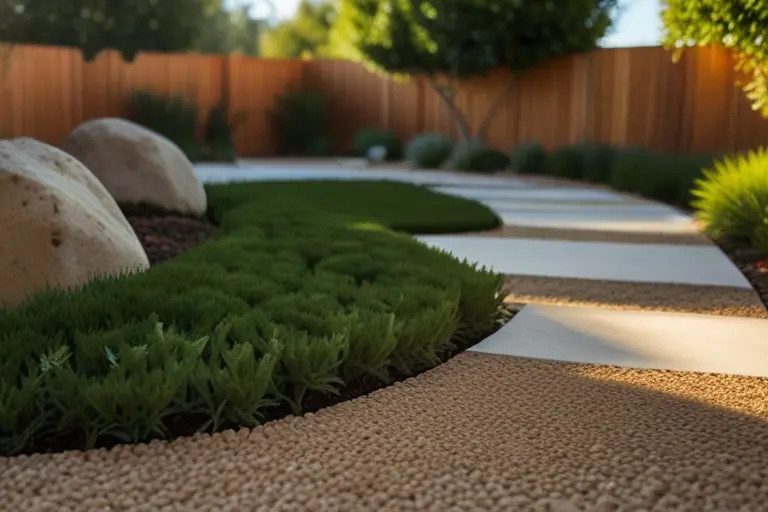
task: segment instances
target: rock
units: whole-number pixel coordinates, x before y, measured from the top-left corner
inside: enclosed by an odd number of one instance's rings
[[[0,140],[0,284],[0,305],[11,306],[21,303],[30,294],[48,287],[71,288],[85,284],[95,276],[119,274],[148,268],[148,259],[139,241],[115,201],[95,176],[73,157],[55,148],[31,139]]]
[[[206,212],[207,204],[205,192],[195,173],[191,163],[179,147],[166,138],[132,122],[120,119],[107,118],[87,121],[71,132],[63,145],[64,150],[77,158],[97,176],[119,204],[146,203],[159,207],[167,211],[201,216]]]

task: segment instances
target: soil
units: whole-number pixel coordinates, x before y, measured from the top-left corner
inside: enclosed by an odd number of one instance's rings
[[[732,239],[715,240],[715,242],[720,248],[737,266],[750,283],[759,296],[763,304],[768,308],[768,269],[764,270],[760,270],[758,262],[768,259],[768,254],[753,248],[746,242]]]
[[[216,232],[217,227],[208,221],[172,215],[138,216],[128,215],[127,219],[133,228],[146,252],[152,266],[159,264],[176,257],[185,252],[199,245]]]

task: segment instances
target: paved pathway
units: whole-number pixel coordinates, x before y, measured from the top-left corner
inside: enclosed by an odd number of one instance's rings
[[[706,272],[692,271],[672,255],[683,245],[652,244],[655,231],[633,227],[633,207],[627,206],[628,218],[618,221],[621,229],[595,231],[579,227],[579,238],[556,245],[521,245],[521,239],[506,236],[528,229],[523,239],[530,242],[541,229],[562,229],[521,224],[484,236],[516,250],[499,250],[491,263],[509,272],[539,268],[538,275],[510,275],[510,301],[524,298],[514,290],[525,289],[525,302],[543,302],[541,290],[548,290],[548,300],[579,301],[587,298],[601,306],[616,306],[620,286],[623,309],[531,304],[494,336],[430,372],[372,394],[301,418],[287,418],[256,429],[91,452],[0,459],[0,507],[9,510],[121,510],[408,511],[618,511],[669,510],[711,511],[764,510],[768,499],[768,399],[766,320],[726,315],[765,310],[754,293],[739,280],[731,264],[704,241],[695,241],[688,266],[709,265]],[[606,200],[615,206],[640,203],[635,199],[587,188],[441,173],[416,173],[397,169],[376,171],[376,177],[447,186],[453,191],[481,189],[502,190],[487,200],[492,208],[514,210],[524,190],[538,196],[537,206],[526,210],[535,219],[552,209],[568,210],[579,195],[579,208],[604,207],[584,202]],[[371,178],[372,172],[328,163],[309,168],[308,164],[257,162],[233,170],[208,166],[199,170],[207,182],[235,179]],[[718,315],[661,313],[655,309],[701,309],[701,297],[714,304],[729,302]],[[636,282],[644,254],[670,253],[663,272],[644,265],[645,283]],[[630,266],[610,254],[617,242],[638,255]],[[459,255],[482,243],[480,237],[470,237],[450,249]],[[553,266],[536,247],[557,247],[562,264]],[[658,288],[668,292],[635,308],[631,307]],[[580,275],[590,268],[603,274],[588,277]],[[517,258],[518,265],[506,268],[507,258]],[[479,261],[486,257],[481,251],[471,255]],[[640,231],[642,244],[631,240]]]

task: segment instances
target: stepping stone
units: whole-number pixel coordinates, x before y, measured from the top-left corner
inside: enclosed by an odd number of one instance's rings
[[[315,180],[390,180],[423,185],[438,185],[442,187],[465,187],[512,188],[528,188],[534,186],[521,180],[510,178],[485,178],[457,173],[438,171],[410,171],[406,169],[381,167],[355,168],[334,162],[276,163],[267,161],[258,163],[220,164],[199,164],[194,167],[200,180],[205,183],[221,183],[241,181],[292,181]]]
[[[602,231],[614,231],[644,233],[694,233],[698,231],[696,225],[690,217],[670,209],[648,207],[644,209],[640,207],[633,208],[622,206],[617,208],[609,207],[589,207],[555,208],[548,211],[518,208],[509,209],[496,207],[494,209],[506,225],[526,227]]]
[[[504,189],[496,190],[478,187],[466,187],[459,189],[448,187],[434,187],[436,191],[482,201],[487,200],[526,201],[550,201],[581,202],[585,201],[615,203],[627,203],[626,198],[612,192],[594,189],[578,188],[538,188],[526,182],[520,182],[529,187],[509,190]]]
[[[692,246],[657,244],[633,244],[504,238],[481,236],[417,236],[423,243],[449,252],[460,259],[466,259],[505,274],[527,275],[635,282],[654,282],[751,288],[749,283],[734,264],[715,246]]]
[[[692,314],[610,310],[580,307],[528,305],[500,330],[469,350],[477,352],[570,362],[600,364],[627,367],[731,374],[768,377],[768,320]]]

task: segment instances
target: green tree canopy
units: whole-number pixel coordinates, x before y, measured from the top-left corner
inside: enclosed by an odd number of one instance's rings
[[[680,55],[682,49],[688,46],[696,45],[700,46],[721,45],[736,52],[738,68],[745,72],[750,78],[744,85],[747,95],[753,102],[753,107],[768,118],[768,1],[760,0],[737,1],[733,0],[667,0],[663,14],[665,46],[676,50],[676,58]]]
[[[291,19],[283,21],[273,28],[263,34],[261,42],[262,57],[287,58],[293,58],[319,56],[327,56],[329,33],[336,17],[336,8],[330,0],[317,1],[302,0],[298,7],[296,15]]]
[[[470,136],[470,128],[465,117],[456,106],[455,96],[459,77],[484,74],[496,68],[507,68],[512,84],[515,75],[558,55],[591,50],[611,26],[611,16],[616,6],[617,0],[343,0],[337,32],[331,39],[347,40],[349,56],[358,58],[376,69],[395,75],[425,75],[449,108],[459,125],[463,139]],[[474,136],[482,137],[503,95],[494,103]]]
[[[207,53],[225,54],[236,53],[252,56],[260,56],[260,38],[266,26],[265,20],[257,19],[250,16],[246,7],[230,9],[221,8],[211,14],[205,24],[201,29],[198,37],[192,46],[191,50]]]
[[[140,50],[174,51],[188,50],[199,37],[201,30],[209,18],[221,8],[221,0],[0,0],[0,40],[7,42],[74,46],[82,49],[85,58],[91,60],[103,49],[116,49],[128,60],[132,60]]]

